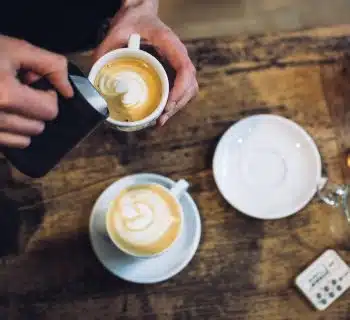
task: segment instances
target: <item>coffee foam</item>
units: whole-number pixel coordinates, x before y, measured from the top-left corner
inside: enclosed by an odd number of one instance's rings
[[[111,211],[109,220],[110,228],[116,236],[117,242],[127,249],[143,251],[150,253],[156,253],[161,251],[170,245],[176,237],[179,230],[181,220],[180,211],[176,201],[161,188],[153,185],[149,188],[148,184],[146,187],[132,188],[122,193],[115,201]]]
[[[163,87],[160,77],[154,67],[146,62],[140,59],[129,57],[123,57],[111,61],[102,67],[98,73],[94,81],[94,85],[105,99],[107,103],[111,118],[118,121],[132,122],[142,120],[154,112],[158,106],[161,100]]]
[[[172,215],[169,207],[163,198],[158,194],[150,190],[135,190],[127,193],[120,199],[120,205],[118,206],[119,214],[116,214],[114,220],[114,227],[115,229],[123,240],[133,245],[148,245],[157,241],[165,234],[174,221],[174,217]]]
[[[138,73],[130,71],[122,71],[120,72],[112,73],[101,76],[99,80],[98,85],[102,94],[110,97],[117,96],[121,96],[121,100],[123,107],[129,108],[140,104],[144,104],[147,100],[148,96],[148,88],[146,83],[142,77]]]

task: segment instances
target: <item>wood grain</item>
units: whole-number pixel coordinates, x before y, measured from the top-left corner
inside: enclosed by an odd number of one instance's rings
[[[298,122],[313,136],[321,152],[325,171],[333,182],[340,183],[348,179],[342,156],[349,145],[348,107],[350,102],[350,79],[345,70],[348,65],[347,53],[350,48],[350,26],[341,26],[292,33],[245,37],[196,40],[187,43],[188,50],[198,69],[198,78],[201,90],[197,98],[165,127],[127,135],[116,132],[104,125],[63,160],[59,167],[42,179],[31,180],[10,168],[5,159],[0,158],[0,218],[3,231],[0,237],[0,319],[236,319],[349,319],[349,292],[324,313],[316,313],[293,286],[293,279],[304,267],[327,248],[335,248],[350,264],[350,238],[343,218],[337,210],[329,208],[316,199],[297,215],[278,221],[261,221],[248,218],[229,206],[217,191],[212,174],[211,163],[216,143],[226,129],[241,118],[252,114],[269,113],[279,114]],[[155,285],[137,285],[121,281],[108,273],[97,260],[91,249],[88,238],[88,221],[91,208],[98,195],[111,183],[121,177],[136,172],[153,172],[163,174],[173,179],[186,178],[192,183],[191,193],[200,209],[203,226],[203,234],[199,250],[187,268],[169,281]],[[90,66],[90,53],[73,57],[87,73]]]

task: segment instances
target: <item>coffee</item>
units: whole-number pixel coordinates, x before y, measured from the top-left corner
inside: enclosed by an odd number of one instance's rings
[[[132,57],[121,57],[109,62],[100,69],[94,81],[94,85],[107,102],[111,118],[118,121],[127,122],[132,122],[142,120],[154,112],[160,103],[163,89],[161,80],[156,70],[148,63],[144,60]]]
[[[112,204],[108,213],[106,224],[109,235],[116,244],[122,249],[135,255],[147,256],[160,253],[169,247],[176,239],[180,231],[182,223],[182,209],[174,197],[164,188],[156,184],[143,184],[129,187],[123,190],[117,197]]]

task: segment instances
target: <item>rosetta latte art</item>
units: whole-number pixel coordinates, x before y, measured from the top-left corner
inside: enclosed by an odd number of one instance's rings
[[[122,71],[117,73],[106,73],[99,78],[98,87],[103,95],[109,97],[113,97],[120,96],[121,101],[121,105],[126,108],[134,107],[146,103],[148,96],[148,89],[147,85],[142,77],[138,73],[130,71]]]
[[[94,81],[94,85],[107,102],[110,114],[113,119],[120,121],[126,121],[128,122],[142,120],[153,112],[159,105],[162,94],[162,84],[159,76],[156,70],[148,63],[140,59],[125,57],[127,58],[119,58],[111,61],[102,67],[98,73]]]
[[[175,219],[167,202],[163,199],[161,195],[151,190],[142,189],[144,190],[132,190],[123,195],[119,200],[118,206],[115,209],[119,212],[114,215],[114,226],[116,231],[124,241],[135,246],[145,246],[156,242],[161,239],[175,221]]]

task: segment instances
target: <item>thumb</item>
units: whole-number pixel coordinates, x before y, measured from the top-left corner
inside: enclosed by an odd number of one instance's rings
[[[128,41],[130,33],[117,31],[112,28],[108,33],[106,37],[101,43],[95,50],[94,55],[93,54],[94,61],[98,60],[98,59],[108,52],[115,49],[120,48],[126,45]]]

